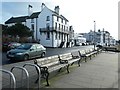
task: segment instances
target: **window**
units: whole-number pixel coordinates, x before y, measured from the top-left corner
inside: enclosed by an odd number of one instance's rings
[[[59,25],[59,31],[60,29],[60,23]]]
[[[47,36],[46,39],[49,40],[50,40],[50,32],[47,32]]]
[[[60,32],[59,34],[59,41],[60,39]]]
[[[33,32],[34,30],[34,24],[31,24],[31,28]]]
[[[55,29],[57,29],[57,23],[55,23]]]
[[[65,33],[64,35],[64,42],[65,40]]]
[[[56,34],[55,38],[57,39],[57,31]]]
[[[68,27],[66,27],[66,31],[68,31]]]
[[[50,16],[47,16],[46,21],[50,21]]]
[[[34,19],[31,19],[31,23],[34,23]]]
[[[65,25],[64,27],[64,32],[65,30]]]
[[[67,24],[67,21],[65,19],[65,24]]]
[[[31,49],[36,50],[36,46],[34,44],[31,48]]]
[[[63,23],[63,19],[61,19],[61,23]]]
[[[59,17],[57,17],[57,21],[59,21]]]
[[[48,22],[46,25],[47,30],[50,30],[50,24]]]
[[[63,24],[62,26],[62,32],[63,30]]]
[[[42,49],[42,46],[40,45],[36,45],[37,50],[38,49]]]

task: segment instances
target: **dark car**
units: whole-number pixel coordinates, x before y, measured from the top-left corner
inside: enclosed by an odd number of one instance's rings
[[[96,47],[100,48],[104,47],[101,45],[96,45]]]
[[[7,53],[7,58],[11,60],[26,60],[38,57],[44,57],[46,53],[46,48],[40,44],[30,43],[25,43],[27,44],[23,44],[18,47],[14,49],[9,50]]]
[[[3,51],[7,51],[11,49],[13,49],[21,45],[20,43],[14,42],[7,42],[2,44]]]

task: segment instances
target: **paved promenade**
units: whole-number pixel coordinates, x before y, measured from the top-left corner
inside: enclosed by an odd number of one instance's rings
[[[100,54],[93,58],[91,59],[93,60],[88,60],[86,63],[84,62],[81,63],[81,67],[76,67],[76,66],[75,64],[72,68],[71,66],[71,72],[69,74],[65,74],[65,72],[62,73],[51,79],[51,84],[50,88],[118,88],[118,53],[110,52],[104,52]]]
[[[70,72],[68,75],[65,70],[62,70],[62,72],[54,76],[53,76],[49,79],[50,81],[50,86],[48,87],[45,86],[46,82],[41,82],[41,87],[46,88],[118,88],[118,53],[110,52],[103,52],[99,54],[91,59],[92,60],[87,59],[87,62],[83,62],[81,63],[81,67],[79,67],[75,64],[72,64],[74,65],[70,67]],[[35,70],[32,68],[26,68],[29,69],[31,71],[32,71],[30,75],[32,76],[29,76],[33,79],[30,79],[30,87],[33,88],[37,88],[37,84],[34,84],[35,79],[36,81],[37,76]],[[3,66],[4,69],[11,70],[9,69],[13,66],[22,66],[26,63],[33,63],[33,61],[28,61],[26,62],[22,62],[14,64],[6,65]],[[7,77],[4,77],[3,85],[4,86],[5,86],[4,84],[9,84],[7,81],[6,83]],[[15,73],[18,76],[20,76],[19,72],[16,69]],[[19,88],[19,83],[18,86]]]

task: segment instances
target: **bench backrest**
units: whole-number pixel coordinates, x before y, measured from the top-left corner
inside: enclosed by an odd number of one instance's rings
[[[79,58],[80,58],[80,54],[79,51],[73,51],[75,52],[71,52],[73,58],[76,58],[74,57]]]
[[[90,52],[92,52],[94,51],[94,48],[92,48],[88,50],[90,50]]]
[[[65,60],[72,59],[72,57],[71,53],[67,53],[59,55],[59,59],[61,60]]]
[[[89,54],[90,52],[89,48],[88,50],[87,48],[85,51],[86,54]]]
[[[81,55],[84,54],[86,54],[85,50],[81,50],[79,51]]]
[[[42,66],[40,67],[44,66],[48,67],[53,65],[61,63],[59,61],[58,55],[53,56],[44,58],[36,59],[38,65]]]

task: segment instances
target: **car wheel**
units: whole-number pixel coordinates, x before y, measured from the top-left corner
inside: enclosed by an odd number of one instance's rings
[[[29,58],[29,56],[28,55],[24,55],[24,60],[28,60]]]
[[[44,57],[45,55],[45,53],[43,53],[42,52],[41,57]]]

